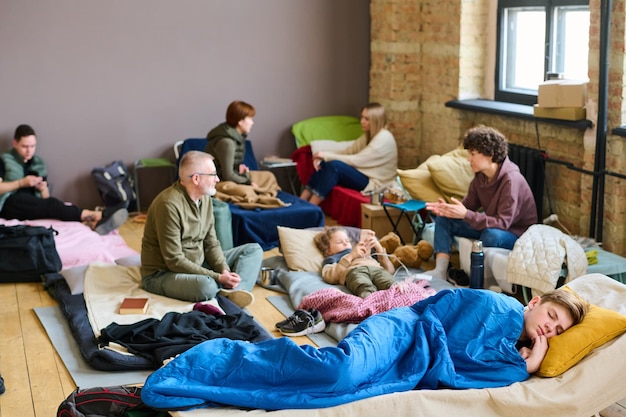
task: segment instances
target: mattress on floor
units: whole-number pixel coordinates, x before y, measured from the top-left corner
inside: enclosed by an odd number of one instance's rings
[[[99,346],[94,335],[99,333],[99,329],[94,330],[91,325],[84,295],[81,293],[73,295],[63,275],[56,273],[44,275],[44,284],[47,290],[58,303],[64,316],[68,321],[71,331],[79,347],[81,354],[87,363],[96,370],[107,371],[150,370],[156,368],[151,360],[144,357],[110,349],[104,349]],[[239,314],[245,311],[224,297],[217,297],[219,305],[226,314]],[[259,335],[251,342],[260,342],[274,337],[255,321]]]

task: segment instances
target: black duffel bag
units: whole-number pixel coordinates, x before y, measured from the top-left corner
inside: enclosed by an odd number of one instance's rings
[[[46,228],[42,226],[30,226],[24,225],[10,226],[0,225],[0,282],[32,282],[41,281],[42,274],[58,272],[62,269],[62,264],[55,245],[54,236],[59,233],[52,228]]]

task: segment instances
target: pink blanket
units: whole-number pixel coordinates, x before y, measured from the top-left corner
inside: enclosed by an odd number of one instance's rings
[[[24,221],[0,219],[0,223],[9,226],[21,224],[37,226],[51,227],[59,232],[55,239],[55,244],[64,269],[80,265],[85,265],[94,262],[114,263],[116,259],[139,254],[128,246],[124,239],[119,235],[118,231],[114,231],[107,235],[102,236],[92,230],[88,227],[79,222],[73,222],[47,219],[43,220],[32,220]]]
[[[364,299],[355,295],[345,293],[333,287],[320,289],[304,297],[297,309],[316,309],[321,312],[326,322],[338,322],[358,323],[368,317],[397,307],[410,306],[437,293],[434,289],[428,286],[428,281],[422,280],[416,282],[405,281],[386,290],[377,291]]]

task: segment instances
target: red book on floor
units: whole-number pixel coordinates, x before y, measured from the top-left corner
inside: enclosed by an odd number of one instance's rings
[[[148,298],[134,298],[126,297],[122,302],[119,309],[119,314],[145,314],[147,310],[148,304]]]

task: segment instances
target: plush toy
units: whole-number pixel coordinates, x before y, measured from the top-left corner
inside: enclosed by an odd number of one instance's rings
[[[391,254],[399,247],[403,245],[398,235],[390,231],[388,234],[379,239],[379,242],[384,249],[385,247],[386,253]]]
[[[380,239],[380,243],[385,249],[388,254],[394,255],[390,257],[394,267],[398,268],[402,264],[410,268],[421,269],[423,262],[429,261],[433,254],[434,250],[431,244],[424,240],[419,241],[417,245],[402,245],[399,236],[392,232],[391,232]]]

